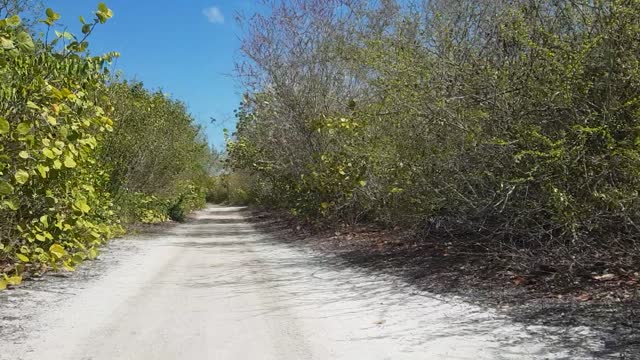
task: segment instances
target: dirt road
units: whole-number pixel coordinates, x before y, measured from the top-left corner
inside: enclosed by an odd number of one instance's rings
[[[248,223],[239,208],[211,206],[197,214],[195,220],[157,234],[113,241],[104,250],[99,261],[88,263],[69,277],[52,277],[30,282],[20,289],[0,293],[0,359],[74,360],[255,359],[569,359],[590,358],[585,352],[600,345],[589,342],[589,329],[563,329],[563,334],[585,342],[579,346],[569,346],[556,336],[557,329],[523,326],[488,310],[451,298],[436,297],[417,290],[395,278],[356,270],[306,250],[286,245],[259,232]]]

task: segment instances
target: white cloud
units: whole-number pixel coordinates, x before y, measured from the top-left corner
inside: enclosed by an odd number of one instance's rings
[[[211,23],[216,23],[220,24],[224,23],[224,17],[222,13],[219,8],[214,6],[215,7],[210,7],[203,10],[203,13]]]

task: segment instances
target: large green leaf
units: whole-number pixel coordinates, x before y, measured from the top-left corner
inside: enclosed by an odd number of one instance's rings
[[[49,173],[50,168],[46,166],[39,164],[37,166],[38,173],[39,172],[41,177],[44,178],[48,177],[47,176],[48,171]]]
[[[14,177],[17,183],[23,185],[21,184],[25,184],[29,179],[29,173],[24,170],[18,170],[14,175]]]
[[[64,31],[63,32],[55,31],[56,37],[63,38],[68,40],[72,40],[73,39],[73,35],[71,33]]]
[[[25,135],[28,134],[31,130],[32,129],[32,125],[28,123],[24,122],[18,124],[16,131],[21,135]]]
[[[56,13],[53,9],[49,8],[46,9],[46,14],[49,19],[53,21],[58,21],[56,20],[60,19],[60,14]]]
[[[10,125],[8,121],[3,117],[0,117],[0,135],[7,134],[10,130]]]
[[[21,49],[31,51],[35,49],[35,46],[32,37],[26,32],[20,32],[16,37],[16,38],[18,45]]]
[[[18,15],[14,15],[6,19],[5,20],[7,25],[12,27],[16,27],[20,25],[21,24],[21,20],[19,16]]]
[[[15,46],[14,42],[10,39],[4,38],[5,37],[0,37],[0,47],[6,50],[12,49],[16,47]]]
[[[96,16],[97,16],[100,23],[104,23],[113,16],[113,14],[112,10],[107,7],[105,3],[101,2],[98,5],[98,11],[96,12]]]
[[[44,156],[50,159],[52,159],[56,158],[56,156],[51,149],[47,148],[46,148],[42,151]]]
[[[4,196],[12,194],[14,191],[14,189],[12,185],[6,181],[0,179],[0,196]]]
[[[49,252],[55,256],[59,259],[67,255],[65,248],[58,244],[54,244],[50,246]]]
[[[84,213],[86,213],[90,211],[91,209],[88,205],[85,199],[79,199],[75,201],[74,204],[76,208]]]
[[[13,211],[17,211],[18,210],[18,206],[12,201],[11,200],[7,200],[3,202],[3,205],[7,207],[9,209]]]
[[[75,168],[77,165],[75,161],[71,156],[67,156],[64,161],[64,163],[65,167],[70,168]]]
[[[17,275],[13,275],[15,276],[12,276],[7,279],[7,283],[10,285],[16,286],[21,284],[23,279],[22,276]],[[27,257],[27,261],[24,262],[27,262],[29,261]]]

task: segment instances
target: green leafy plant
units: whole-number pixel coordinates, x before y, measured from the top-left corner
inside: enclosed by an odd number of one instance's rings
[[[414,3],[405,7],[393,2],[352,1],[347,12],[338,11],[331,1],[311,8],[290,2],[248,21],[242,49],[245,55],[237,69],[250,90],[237,112],[237,127],[227,143],[228,171],[246,177],[244,191],[254,203],[290,210],[296,215],[332,223],[365,221],[391,227],[405,226],[427,232],[434,223],[444,235],[483,239],[483,246],[499,254],[515,250],[517,257],[524,253],[560,256],[559,263],[586,264],[595,258],[607,257],[612,261],[637,261],[638,226],[640,222],[639,179],[640,64],[637,55],[640,48],[640,1],[595,1],[588,5],[569,1],[483,2],[470,1]]]
[[[0,288],[19,284],[25,274],[62,269],[70,271],[83,260],[97,258],[99,246],[109,239],[124,233],[126,225],[136,222],[153,223],[167,220],[176,198],[181,200],[180,210],[185,214],[203,205],[208,149],[192,119],[181,103],[111,77],[108,66],[117,53],[94,56],[88,54],[88,38],[97,26],[108,21],[114,14],[104,3],[100,3],[91,22],[80,17],[82,36],[78,37],[69,32],[54,31],[56,37],[47,43],[42,38],[34,40],[17,15],[0,20],[0,215],[0,267],[3,271]],[[121,172],[139,160],[121,157],[127,153],[147,155],[155,151],[154,166],[149,163],[138,164],[145,177],[143,185],[140,175]],[[61,16],[52,9],[48,9],[41,23],[53,30]],[[166,134],[172,131],[179,142],[168,148],[161,143],[172,143]],[[137,136],[150,142],[137,142],[126,136]]]

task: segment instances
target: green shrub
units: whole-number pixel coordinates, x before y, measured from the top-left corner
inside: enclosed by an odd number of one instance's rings
[[[352,12],[335,12],[334,3],[324,3],[311,9],[291,3],[255,18],[248,25],[244,45],[246,74],[255,84],[238,111],[237,129],[228,142],[229,169],[245,175],[253,185],[249,200],[287,209],[300,216],[328,221],[371,221],[390,226],[407,225],[418,229],[436,221],[450,233],[473,233],[497,248],[550,250],[576,257],[581,253],[604,254],[615,248],[623,254],[635,254],[640,220],[639,182],[640,76],[640,1],[593,2],[588,5],[566,1],[513,1],[479,2],[468,0],[453,2],[430,2],[406,7],[360,1],[350,2]]]
[[[0,228],[1,250],[0,261],[13,263],[14,276],[0,280],[0,288],[17,283],[25,269],[36,269],[40,266],[63,267],[70,269],[85,258],[94,258],[97,254],[97,246],[109,238],[123,232],[115,216],[110,194],[101,190],[109,176],[96,160],[96,150],[107,131],[111,131],[113,123],[104,110],[97,102],[94,95],[102,91],[107,78],[105,67],[113,55],[94,57],[85,54],[86,42],[79,42],[69,33],[59,33],[50,45],[35,40],[21,27],[18,15],[0,21],[0,37],[2,44],[0,51],[0,136],[0,215],[4,220]],[[103,23],[111,17],[111,11],[101,4],[93,22],[85,25],[83,32],[89,34],[98,23]],[[59,18],[58,14],[49,9],[43,22],[50,26]],[[67,42],[59,51],[53,47],[64,38]]]
[[[203,208],[205,205],[205,190],[192,184],[187,183],[181,185],[177,194],[171,201],[168,210],[168,216],[173,220],[179,222],[183,222],[186,220],[186,216],[191,212]]]
[[[123,234],[127,224],[135,222],[153,223],[166,220],[170,215],[182,218],[191,211],[204,206],[204,190],[211,155],[198,127],[181,103],[144,89],[138,84],[131,85],[109,77],[108,65],[115,53],[102,56],[89,56],[87,38],[98,24],[105,23],[112,15],[112,11],[100,2],[93,21],[88,23],[81,17],[83,37],[79,38],[68,32],[55,31],[55,39],[49,43],[32,38],[17,15],[0,20],[0,215],[0,264],[5,271],[0,278],[0,289],[20,283],[23,275],[62,267],[71,270],[81,261],[97,257],[99,246],[110,238]],[[48,8],[42,23],[51,28],[61,16]]]
[[[212,176],[207,186],[206,198],[206,202],[216,204],[222,204],[228,201],[228,195],[226,183],[223,176]]]

